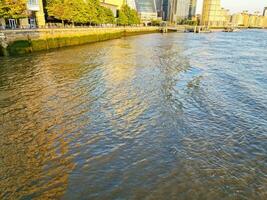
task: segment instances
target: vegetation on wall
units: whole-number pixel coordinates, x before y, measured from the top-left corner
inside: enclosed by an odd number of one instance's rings
[[[26,0],[0,0],[0,18],[9,19],[18,19],[27,17],[27,13]]]

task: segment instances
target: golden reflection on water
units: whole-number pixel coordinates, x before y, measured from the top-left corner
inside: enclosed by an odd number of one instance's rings
[[[266,105],[265,79],[262,75],[264,62],[259,59],[266,55],[263,49],[254,54],[255,58],[241,58],[237,63],[229,56],[225,56],[221,51],[226,44],[228,49],[235,48],[233,52],[243,52],[242,40],[235,47],[223,41],[233,40],[235,34],[243,33],[234,33],[230,35],[214,34],[212,39],[208,35],[174,34],[163,35],[159,34],[133,37],[84,46],[74,47],[51,52],[29,55],[24,57],[1,59],[0,78],[0,199],[162,199],[266,199]],[[262,82],[248,91],[248,81]],[[258,72],[253,60],[259,60]],[[239,61],[247,64],[244,68]]]
[[[63,195],[68,183],[69,172],[73,169],[75,165],[72,161],[71,157],[64,157],[68,154],[69,148],[69,139],[63,136],[66,132],[66,130],[71,129],[71,124],[65,124],[55,131],[47,131],[53,127],[64,123],[63,118],[65,111],[64,104],[61,104],[60,101],[52,101],[48,99],[60,94],[57,88],[52,86],[55,81],[55,75],[51,70],[50,65],[43,65],[40,73],[38,68],[35,69],[36,74],[31,75],[30,79],[35,79],[28,82],[18,81],[14,84],[10,84],[10,87],[20,87],[20,91],[16,96],[17,100],[11,109],[4,108],[1,112],[5,113],[4,117],[3,128],[1,131],[1,148],[0,155],[1,159],[0,166],[0,192],[3,199],[18,199],[26,197],[32,199],[36,197],[39,199],[57,199]],[[67,91],[60,91],[61,95],[68,96]],[[54,110],[50,113],[47,109]],[[35,85],[31,84],[33,80]],[[40,59],[35,62],[40,62]]]

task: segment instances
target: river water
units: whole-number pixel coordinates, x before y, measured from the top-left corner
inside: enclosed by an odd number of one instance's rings
[[[0,58],[0,199],[102,199],[184,199],[188,200],[201,199],[205,200],[228,199],[267,200],[267,30],[252,30],[230,33],[192,34],[153,34],[129,37],[110,41],[11,58]]]

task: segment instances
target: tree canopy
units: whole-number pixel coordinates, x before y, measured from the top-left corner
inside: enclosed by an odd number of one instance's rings
[[[68,21],[74,23],[80,23],[84,24],[88,23],[93,24],[111,24],[115,22],[115,19],[111,10],[100,5],[99,0],[85,0],[87,1],[81,0],[48,0],[47,5],[47,7],[48,15],[60,20],[64,21]]]
[[[121,8],[119,12],[118,24],[121,25],[129,25],[140,24],[140,19],[136,10],[132,9],[126,4],[124,4]]]
[[[16,19],[23,18],[27,17],[27,13],[26,0],[0,0],[0,18],[8,19],[11,18]]]

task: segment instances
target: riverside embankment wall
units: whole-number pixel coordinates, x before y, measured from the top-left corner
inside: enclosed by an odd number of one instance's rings
[[[13,55],[19,55],[34,52],[58,48],[96,42],[101,41],[119,38],[125,36],[136,35],[140,34],[158,32],[160,28],[156,27],[122,27],[118,28],[74,28],[62,29],[64,28],[56,29],[46,29],[24,30],[8,30],[0,31],[0,55],[4,56]]]

